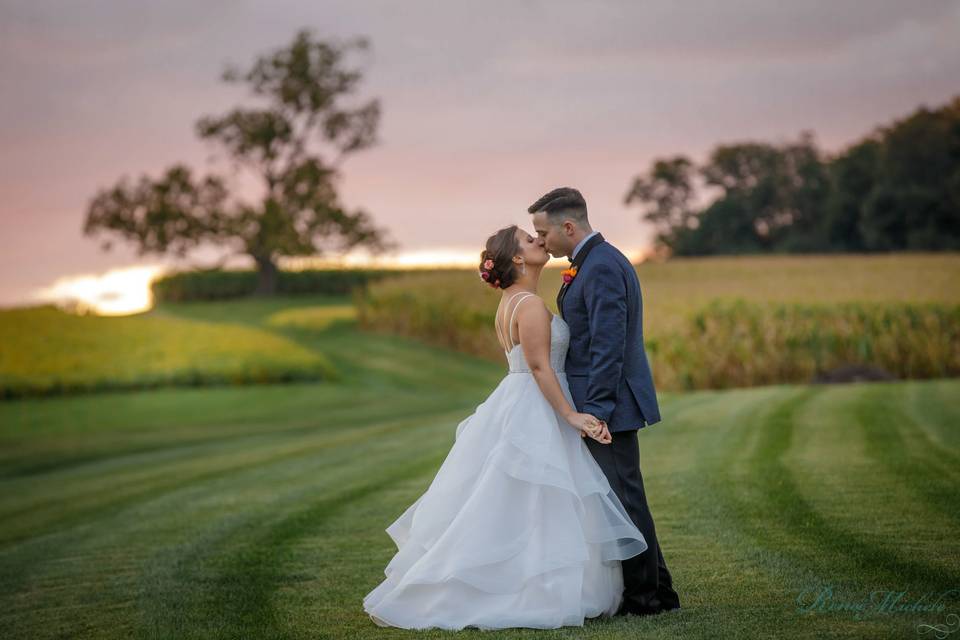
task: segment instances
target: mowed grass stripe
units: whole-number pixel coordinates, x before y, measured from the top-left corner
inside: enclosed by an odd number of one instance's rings
[[[152,474],[172,474],[178,472],[178,465],[189,464],[198,459],[206,461],[239,453],[249,454],[249,450],[315,436],[322,437],[343,430],[364,429],[366,424],[383,426],[384,421],[395,422],[457,410],[467,413],[469,408],[452,401],[414,404],[397,403],[398,409],[391,411],[392,404],[389,398],[375,404],[330,412],[310,418],[309,424],[275,428],[271,431],[262,430],[252,433],[242,432],[232,437],[227,435],[202,441],[190,440],[177,446],[174,442],[147,452],[136,450],[98,459],[83,465],[70,464],[46,474],[0,481],[0,517],[16,515],[44,506],[72,500],[78,494],[103,489],[98,484],[139,482]],[[25,489],[30,491],[30,501],[25,500]]]
[[[233,556],[227,569],[214,584],[214,607],[219,610],[237,633],[263,637],[281,637],[282,623],[274,611],[274,594],[284,585],[302,580],[305,568],[299,567],[292,570],[285,567],[285,562],[292,554],[291,546],[323,524],[324,520],[334,517],[345,507],[370,496],[397,482],[434,473],[442,460],[442,456],[434,454],[415,458],[387,476],[381,476],[345,491],[335,497],[318,502],[306,510],[293,514],[264,533],[248,547]],[[270,553],[261,553],[262,548],[270,548]]]
[[[21,589],[0,599],[7,622],[23,629],[41,629],[50,621],[34,617],[51,608],[56,609],[57,625],[48,627],[77,631],[83,623],[71,613],[72,607],[96,609],[97,604],[122,601],[130,605],[115,614],[126,619],[136,616],[136,602],[130,599],[146,585],[157,584],[158,572],[182,565],[177,558],[183,547],[198,549],[197,559],[212,557],[232,543],[280,521],[310,502],[372,477],[371,468],[387,471],[422,448],[417,440],[436,442],[439,447],[453,434],[450,416],[423,421],[405,430],[369,436],[348,451],[331,450],[293,465],[285,459],[267,467],[257,467],[209,482],[191,484],[81,527],[36,541],[32,563],[4,576],[4,583],[20,575]],[[192,583],[176,580],[168,585],[176,598]],[[100,617],[101,628],[111,628],[110,616]],[[12,564],[4,558],[3,567],[10,570]],[[185,565],[199,566],[191,559]],[[123,557],[118,557],[117,549],[123,549]]]
[[[3,418],[3,443],[32,438],[103,433],[118,436],[147,429],[164,432],[186,426],[211,429],[226,425],[232,428],[262,425],[266,422],[302,417],[303,413],[344,406],[344,391],[350,391],[350,398],[362,401],[376,399],[384,391],[341,385],[291,382],[287,384],[269,384],[241,387],[167,388],[145,391],[110,392],[46,399],[26,399],[0,403],[0,414]]]
[[[432,417],[436,414],[424,413],[366,426],[354,425],[336,427],[343,430],[329,429],[315,430],[316,435],[277,439],[259,438],[257,443],[242,443],[211,455],[192,455],[187,458],[162,463],[148,459],[123,473],[105,473],[81,482],[77,481],[67,485],[52,485],[43,493],[32,493],[29,501],[21,500],[0,515],[7,522],[0,534],[0,544],[12,544],[54,528],[60,528],[104,514],[184,486],[225,476],[238,471],[298,458],[308,457],[324,449],[350,446],[369,437],[406,429]]]
[[[279,452],[250,452],[251,458],[244,460],[233,460],[227,467],[207,469],[211,461],[198,461],[199,472],[189,476],[176,477],[161,473],[161,478],[169,481],[138,488],[133,494],[118,498],[107,490],[106,503],[64,515],[55,511],[45,514],[53,522],[35,523],[31,525],[35,533],[31,535],[26,523],[18,523],[18,528],[10,534],[4,526],[4,535],[18,534],[19,544],[10,544],[0,551],[0,599],[17,591],[26,583],[32,570],[46,559],[56,556],[65,539],[70,540],[70,545],[82,544],[104,534],[98,524],[115,518],[122,522],[124,514],[141,509],[143,505],[183,493],[201,495],[204,490],[229,493],[234,483],[242,487],[249,477],[253,483],[269,477],[271,484],[263,487],[263,500],[272,500],[274,491],[280,491],[280,483],[287,475],[298,479],[302,473],[324,477],[353,459],[353,452],[365,442],[380,441],[396,446],[425,428],[435,431],[438,421],[447,424],[465,415],[462,409],[446,414],[428,415],[345,432],[315,443],[304,442],[287,445]],[[367,462],[358,463],[361,469]]]
[[[939,379],[918,384],[910,384],[899,390],[902,402],[898,405],[897,410],[906,414],[919,432],[919,436],[926,440],[926,446],[930,449],[929,454],[934,455],[943,472],[953,476],[954,480],[960,480],[960,402],[952,402],[946,398],[946,386]]]
[[[916,383],[906,383],[902,385],[879,385],[865,388],[862,400],[856,404],[860,425],[865,429],[866,452],[877,464],[896,478],[897,484],[910,492],[909,501],[924,502],[924,515],[930,511],[938,511],[955,530],[960,531],[960,472],[957,466],[957,459],[953,452],[942,451],[920,426],[920,422],[927,422],[929,418],[923,414],[917,419],[902,407],[910,404],[909,391]],[[903,519],[907,522],[915,521],[912,517]]]
[[[305,432],[337,423],[364,422],[396,416],[413,415],[433,406],[444,407],[457,406],[464,403],[464,396],[440,395],[433,398],[420,398],[395,392],[373,393],[341,387],[338,400],[298,401],[294,398],[300,391],[262,393],[264,404],[284,407],[261,417],[244,416],[237,413],[224,415],[218,422],[201,421],[187,410],[167,408],[168,425],[162,429],[141,416],[128,417],[124,424],[89,424],[83,413],[84,405],[71,398],[64,401],[58,410],[49,412],[47,422],[74,425],[73,429],[54,434],[38,426],[36,432],[15,428],[14,421],[8,412],[11,429],[5,429],[0,465],[0,487],[7,491],[16,491],[16,486],[3,483],[20,478],[31,485],[39,475],[76,467],[82,470],[91,463],[105,462],[114,463],[121,457],[139,453],[153,454],[163,449],[176,449],[252,436]],[[208,390],[209,395],[236,397],[236,390]],[[187,393],[169,398],[174,408]],[[344,402],[344,396],[350,396],[350,402]],[[24,414],[31,410],[24,407]]]
[[[823,392],[823,388],[800,387],[774,404],[763,420],[763,428],[755,428],[757,436],[746,452],[743,479],[748,489],[745,495],[728,489],[717,492],[734,507],[735,515],[732,521],[743,528],[759,545],[786,558],[824,578],[840,575],[883,581],[888,584],[910,584],[924,588],[945,587],[958,582],[955,572],[944,566],[892,555],[883,547],[871,542],[859,532],[871,522],[862,522],[857,530],[845,529],[816,511],[805,497],[799,485],[811,479],[790,469],[784,462],[797,436],[797,415],[808,402]]]
[[[689,434],[689,439],[659,432],[655,452],[667,469],[684,468],[687,472],[670,474],[661,482],[646,482],[660,537],[665,541],[664,551],[687,609],[696,615],[683,626],[670,627],[662,636],[654,626],[651,637],[715,637],[721,628],[725,635],[738,635],[737,630],[744,630],[744,637],[780,637],[787,628],[793,637],[902,637],[903,630],[888,618],[857,620],[848,614],[814,615],[800,613],[797,600],[803,590],[829,582],[841,586],[854,584],[853,598],[880,586],[862,573],[832,563],[833,553],[843,555],[844,549],[832,550],[819,540],[801,534],[803,517],[758,487],[762,483],[773,486],[769,473],[757,473],[756,455],[769,450],[764,443],[771,416],[778,414],[781,420],[802,407],[810,406],[818,396],[815,389],[775,386],[718,393],[717,402],[689,415],[690,425],[678,424],[672,433]],[[841,395],[848,393],[847,387],[835,387]],[[823,562],[812,562],[809,557],[820,557]],[[768,465],[776,466],[776,457]]]
[[[933,424],[938,427],[936,434],[936,440],[954,451],[960,450],[960,401],[958,401],[958,392],[956,380],[942,380],[930,381],[929,385],[922,385],[921,388],[924,392],[922,399],[929,415],[938,417]]]
[[[784,629],[784,621],[794,626],[797,622],[791,611],[793,599],[778,567],[769,563],[769,557],[757,554],[751,538],[731,523],[729,509],[716,495],[716,486],[735,486],[738,480],[726,460],[761,423],[751,419],[785,393],[776,387],[733,391],[702,391],[691,394],[701,399],[682,412],[665,403],[662,413],[671,416],[663,428],[640,434],[641,467],[648,499],[663,552],[687,615],[636,620],[621,628],[624,637],[723,637],[724,630],[749,629],[745,637],[760,633],[774,637]],[[757,611],[763,611],[762,624],[757,627]]]
[[[765,426],[764,419],[770,407],[792,396],[792,387],[765,387],[731,391],[705,391],[696,393],[712,400],[691,410],[664,430],[652,432],[647,440],[648,455],[643,461],[645,484],[665,554],[687,616],[635,621],[621,629],[625,633],[657,638],[690,637],[781,637],[787,628],[794,637],[822,637],[838,632],[837,621],[824,618],[800,618],[796,610],[797,586],[809,572],[788,558],[757,545],[752,535],[735,521],[736,515],[728,500],[718,497],[718,488],[737,493],[744,491],[743,469],[730,461],[741,457]],[[855,632],[862,633],[865,625],[857,624]]]
[[[463,354],[443,354],[441,349],[420,343],[410,338],[376,336],[359,339],[354,335],[346,335],[334,344],[328,336],[316,343],[318,349],[323,349],[343,372],[345,376],[363,376],[365,386],[387,389],[397,389],[409,392],[422,393],[429,388],[429,394],[474,393],[478,390],[491,388],[507,371],[506,363],[496,364]]]
[[[825,387],[798,415],[798,434],[784,463],[798,481],[797,485],[806,501],[822,520],[865,545],[849,547],[850,554],[859,553],[861,569],[851,575],[849,587],[870,590],[892,585],[911,586],[924,590],[936,587],[933,577],[945,570],[948,576],[957,574],[956,553],[950,554],[949,547],[960,550],[946,533],[956,529],[955,518],[921,499],[897,471],[871,454],[870,449],[881,445],[893,448],[901,447],[899,440],[887,438],[878,424],[864,408],[873,404],[877,395],[894,394],[901,384],[872,383]],[[905,562],[930,571],[893,576],[890,572],[899,570]],[[823,580],[837,581],[845,572],[838,567],[832,571],[820,574]],[[917,472],[924,464],[922,458],[916,458],[908,465]],[[927,383],[910,381],[909,385]]]
[[[151,571],[142,575],[141,599],[148,614],[141,636],[148,637],[205,638],[216,632],[221,637],[283,637],[279,632],[280,618],[273,613],[274,592],[281,587],[302,582],[318,571],[316,566],[291,566],[290,562],[297,540],[322,532],[327,521],[338,516],[343,509],[363,504],[368,498],[410,479],[426,479],[434,474],[449,449],[454,422],[444,421],[414,430],[404,442],[370,443],[347,457],[340,473],[315,480],[301,502],[284,499],[285,509],[267,518],[220,530],[216,536],[198,544],[192,541],[178,557],[156,556]],[[209,610],[219,611],[215,628],[210,628]]]

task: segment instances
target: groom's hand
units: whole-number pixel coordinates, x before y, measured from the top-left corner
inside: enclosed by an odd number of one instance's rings
[[[612,442],[612,435],[610,434],[608,426],[606,422],[600,419],[601,430],[597,438],[597,440],[603,443],[608,443]]]
[[[590,414],[573,411],[566,418],[568,423],[580,432],[581,437],[590,437],[603,443],[609,442],[609,434],[607,431],[607,438],[604,442],[603,435],[606,430],[603,422],[595,416]]]
[[[612,437],[609,431],[607,423],[603,420],[591,414],[587,414],[591,416],[598,425],[598,427],[587,432],[581,432],[581,437],[586,437],[588,436],[602,444],[610,444],[612,441]]]

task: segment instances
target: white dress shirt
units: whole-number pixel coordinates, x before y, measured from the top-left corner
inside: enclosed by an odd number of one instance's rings
[[[571,263],[574,260],[577,254],[582,247],[590,238],[599,232],[595,230],[582,239],[575,247],[570,258]]]

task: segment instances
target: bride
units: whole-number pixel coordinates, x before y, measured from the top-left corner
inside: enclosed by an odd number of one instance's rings
[[[627,513],[582,439],[587,436],[605,444],[611,441],[606,425],[590,415],[576,412],[563,369],[570,331],[562,318],[549,312],[542,299],[535,295],[541,272],[549,257],[540,239],[513,225],[491,235],[481,256],[480,278],[502,293],[494,324],[510,370],[492,392],[456,429],[454,443],[428,489],[385,530],[399,549],[385,569],[386,578],[363,599],[363,607],[377,625],[415,629],[495,629],[513,627],[548,628],[583,625],[585,618],[614,615],[622,599],[621,561],[644,552],[648,544]]]

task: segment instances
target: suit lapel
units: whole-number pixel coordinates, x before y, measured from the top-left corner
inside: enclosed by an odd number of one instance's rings
[[[576,267],[579,273],[580,268],[590,251],[604,240],[603,236],[599,232],[590,238],[583,246],[577,254],[569,268]],[[560,288],[557,298],[557,306],[559,314],[563,317],[563,310],[562,305],[566,292],[570,285],[563,283]]]

